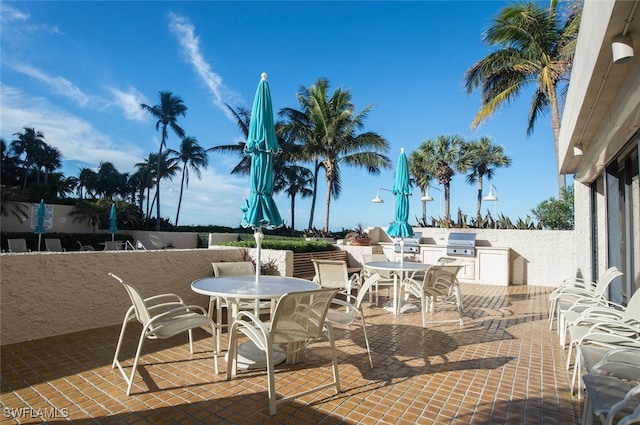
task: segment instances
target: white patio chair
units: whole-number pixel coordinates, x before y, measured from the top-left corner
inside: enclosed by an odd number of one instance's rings
[[[608,425],[613,424],[616,419],[618,424],[633,423],[640,419],[640,359],[636,357],[630,361],[623,360],[615,355],[609,355],[593,367],[591,372],[583,376],[586,393],[586,399],[584,403],[582,425],[592,424],[594,417],[599,417],[602,423]]]
[[[79,241],[76,241],[79,246],[79,250],[82,251],[94,251],[94,247],[91,245],[81,245],[83,244]]]
[[[612,349],[628,347],[640,348],[640,322],[626,316],[605,318],[600,316],[582,318],[577,324],[569,328],[568,334],[570,338],[566,362],[566,368],[568,372],[571,365],[572,354],[575,349],[574,368],[571,385],[572,392],[578,372],[582,370],[582,359],[580,346],[585,345],[595,345],[601,347],[606,347]],[[581,389],[579,385],[578,391],[578,395],[581,395]]]
[[[325,260],[311,259],[314,265],[315,275],[313,280],[318,283],[323,287],[328,288],[338,288],[351,294],[353,289],[358,289],[359,285],[359,276],[356,275],[348,276],[348,266],[346,262],[341,260]]]
[[[122,284],[129,296],[132,304],[125,314],[112,365],[113,368],[117,367],[127,383],[126,395],[130,395],[133,382],[144,341],[148,339],[165,339],[186,331],[188,332],[189,345],[191,354],[193,354],[192,331],[195,328],[207,327],[211,329],[214,347],[213,352],[215,373],[218,374],[218,352],[215,346],[216,341],[215,336],[216,328],[212,320],[208,317],[205,309],[196,305],[186,305],[180,296],[173,294],[161,294],[143,299],[139,292],[132,286],[126,283],[116,275],[109,273],[109,275]],[[128,376],[124,368],[118,358],[128,322],[136,320],[142,324],[142,328],[130,375]]]
[[[373,367],[371,353],[363,310],[361,305],[363,298],[380,277],[377,273],[369,276],[358,290],[357,296],[353,296],[350,289],[349,280],[347,276],[347,264],[343,261],[337,261],[313,260],[316,271],[317,283],[324,288],[335,288],[340,289],[340,293],[344,299],[336,298],[333,300],[332,305],[327,314],[327,320],[332,323],[344,326],[349,326],[360,317],[369,359],[371,367]]]
[[[65,251],[67,250],[62,248],[60,239],[56,238],[45,238],[45,243],[46,251],[53,252],[67,252]]]
[[[640,291],[636,291],[628,301],[626,306],[609,301],[600,301],[594,304],[592,300],[588,296],[586,300],[578,299],[569,307],[565,309],[561,309],[561,319],[557,325],[562,327],[560,332],[561,338],[561,345],[564,346],[566,330],[568,327],[572,326],[583,317],[587,315],[601,314],[607,317],[611,314],[617,318],[617,312],[623,312],[640,321]]]
[[[614,366],[609,368],[613,374],[619,370],[615,366],[615,362],[630,363],[635,363],[640,364],[640,341],[634,346],[625,346],[617,348],[612,348],[609,346],[600,346],[596,340],[592,343],[588,340],[583,340],[581,345],[578,348],[581,361],[580,364],[586,373],[591,373],[598,363],[608,361]],[[583,385],[581,377],[577,377],[577,368],[574,368],[574,372],[572,377],[571,388],[573,394],[573,386],[577,378],[578,388],[577,395],[579,399],[582,398]],[[625,369],[621,369],[619,373],[623,373]],[[634,344],[631,340],[629,344]]]
[[[615,267],[610,267],[602,274],[597,282],[593,282],[578,278],[567,279],[549,294],[550,305],[549,312],[549,329],[552,330],[553,318],[559,317],[558,312],[558,304],[560,300],[571,302],[578,298],[591,297],[595,300],[599,298],[603,298],[604,293],[610,284],[614,279],[623,274]]]
[[[462,267],[461,265],[437,265],[429,268],[426,272],[422,281],[408,278],[402,282],[401,291],[405,291],[420,299],[421,303],[422,317],[423,328],[427,326],[427,311],[434,312],[434,303],[440,300],[447,302],[447,298],[455,295],[455,302],[453,302],[457,307],[459,318],[460,326],[463,327],[463,307],[459,284],[456,276]],[[447,322],[451,320],[445,320],[437,322]]]
[[[233,379],[237,374],[237,356],[239,339],[242,334],[246,336],[260,349],[266,353],[269,406],[270,415],[276,414],[278,404],[290,399],[297,398],[313,392],[335,386],[336,393],[340,393],[339,373],[333,333],[331,323],[325,320],[331,303],[339,289],[322,289],[287,293],[278,300],[271,323],[264,323],[253,313],[246,311],[239,312],[232,325],[230,331],[227,374],[227,380]],[[286,344],[288,356],[295,355],[296,351],[302,350],[306,345],[314,340],[321,338],[324,333],[327,337],[330,345],[333,371],[333,381],[296,394],[278,399],[275,386],[274,363],[273,353],[276,346]]]
[[[8,247],[8,251],[11,253],[15,253],[30,252],[31,250],[27,248],[26,239],[7,239]]]
[[[382,253],[379,254],[362,254],[363,262],[363,279],[366,279],[373,274],[376,273],[381,277],[375,284],[376,300],[376,305],[379,305],[379,292],[380,286],[387,287],[387,294],[392,291],[395,284],[393,273],[388,270],[380,270],[365,266],[367,262],[388,262],[386,255]],[[370,292],[369,302],[372,303],[372,296]]]
[[[222,329],[228,327],[232,320],[233,314],[227,301],[220,297],[210,297],[208,314],[213,320],[213,311],[217,312],[214,321],[217,327],[216,342],[216,347],[219,353],[221,350],[221,337]],[[214,277],[237,276],[251,276],[255,274],[253,263],[246,261],[238,261],[236,262],[212,262],[213,273]],[[260,313],[271,313],[273,308],[273,302],[276,300],[263,301],[259,301],[259,309]],[[237,306],[238,310],[249,310],[253,311],[255,308],[255,301],[240,301]],[[227,309],[227,324],[225,325],[222,320],[222,310]]]

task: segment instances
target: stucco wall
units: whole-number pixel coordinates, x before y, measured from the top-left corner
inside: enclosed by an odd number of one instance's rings
[[[208,305],[208,298],[190,291],[190,283],[196,279],[212,275],[211,261],[243,261],[244,251],[237,249],[198,249],[194,250],[123,251],[103,251],[89,252],[0,254],[0,341],[2,345],[119,324],[130,303],[125,291],[108,273],[112,272],[137,287],[143,296],[171,292],[182,296],[188,304]],[[263,250],[263,258],[267,259],[274,255],[292,268],[292,251],[275,251]]]

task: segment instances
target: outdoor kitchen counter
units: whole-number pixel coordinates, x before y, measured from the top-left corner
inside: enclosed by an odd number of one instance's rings
[[[463,268],[458,275],[459,280],[466,283],[485,284],[504,286],[509,286],[510,256],[510,248],[506,247],[497,247],[475,246],[475,256],[451,256],[446,254],[447,245],[425,244],[420,244],[420,260],[425,263],[435,264],[439,258],[444,257],[456,258],[462,260],[463,264]]]

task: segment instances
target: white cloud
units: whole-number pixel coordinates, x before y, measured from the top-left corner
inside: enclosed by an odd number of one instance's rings
[[[1,8],[0,6],[0,22],[4,25],[17,22],[23,22],[27,21],[30,17],[30,15],[17,9],[10,6],[4,1]]]
[[[143,103],[149,103],[143,95],[133,87],[129,87],[128,91],[125,92],[115,88],[108,88],[115,98],[115,105],[122,110],[127,119],[135,121],[145,121],[148,119],[148,115],[139,105]]]
[[[33,67],[26,65],[19,65],[14,67],[15,70],[40,81],[48,85],[53,92],[69,99],[78,105],[78,106],[85,107],[90,104],[95,104],[96,100],[85,94],[76,86],[66,79],[62,77],[52,77]]]
[[[2,120],[0,124],[0,135],[8,140],[12,140],[13,133],[22,131],[22,127],[33,127],[44,133],[46,142],[51,145],[57,147],[62,153],[66,161],[78,161],[94,168],[102,161],[111,161],[119,170],[130,170],[143,154],[140,148],[132,144],[116,145],[110,136],[103,134],[89,122],[51,104],[46,99],[39,97],[27,97],[18,89],[2,84],[0,88],[0,102],[2,106]],[[72,175],[76,170],[72,170],[66,174]]]
[[[193,67],[195,71],[202,79],[213,95],[213,102],[215,106],[222,110],[231,121],[235,122],[235,119],[229,110],[226,108],[225,103],[232,104],[239,95],[235,93],[223,84],[222,77],[212,71],[210,66],[206,61],[200,51],[200,43],[199,38],[195,35],[195,31],[194,27],[187,18],[171,13],[169,14],[170,28],[177,36],[187,60]]]

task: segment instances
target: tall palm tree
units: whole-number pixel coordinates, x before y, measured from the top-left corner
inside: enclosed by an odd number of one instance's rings
[[[332,96],[328,97],[329,81],[325,78],[319,78],[315,84],[308,88],[302,87],[297,96],[301,106],[300,111],[285,107],[279,114],[288,118],[290,123],[286,127],[286,131],[290,131],[294,139],[304,141],[303,154],[305,159],[314,163],[314,196],[312,202],[311,223],[313,219],[313,211],[319,170],[324,168],[326,181],[325,212],[323,231],[329,231],[330,198],[338,199],[341,191],[340,165],[365,168],[370,174],[379,174],[382,168],[391,168],[391,160],[384,154],[389,151],[389,142],[375,132],[359,132],[364,126],[364,121],[374,105],[368,105],[359,113],[355,114],[355,106],[351,101],[350,91],[339,88],[335,90]]]
[[[234,144],[214,146],[208,150],[212,152],[223,153],[235,153],[241,157],[239,163],[232,169],[231,174],[248,175],[250,174],[250,165],[251,163],[250,156],[245,153],[244,149],[248,136],[251,114],[251,110],[244,107],[232,108],[230,105],[226,104],[225,105],[236,119],[236,123],[242,134],[243,139]]]
[[[108,198],[109,200],[113,200],[114,195],[118,192],[122,180],[121,173],[116,168],[113,163],[106,161],[100,163],[97,174],[97,193]]]
[[[44,184],[48,183],[49,174],[57,169],[61,167],[62,153],[55,147],[49,145],[45,143],[42,147],[42,151],[38,163],[38,167],[42,167],[45,173]]]
[[[293,234],[295,227],[295,199],[298,194],[303,198],[311,196],[312,192],[310,186],[313,180],[313,174],[308,168],[297,165],[289,165],[281,169],[282,171],[275,180],[274,185],[274,192],[284,191],[291,200],[290,208],[291,210],[291,233]]]
[[[424,163],[429,174],[436,178],[438,182],[444,186],[445,209],[444,218],[445,222],[450,222],[450,183],[454,175],[458,172],[465,173],[468,167],[467,158],[463,155],[461,149],[464,143],[463,137],[459,135],[439,135],[434,139],[427,139],[418,147],[419,155],[423,156]]]
[[[477,199],[476,217],[480,217],[483,188],[483,178],[486,176],[488,180],[492,180],[496,168],[511,166],[511,158],[505,154],[503,146],[499,145],[493,145],[490,138],[483,136],[478,140],[467,143],[462,147],[467,152],[469,164],[469,173],[466,177],[467,183],[472,184],[477,183],[478,188]]]
[[[534,85],[536,89],[531,101],[528,118],[527,136],[532,135],[536,119],[546,111],[551,110],[551,123],[555,142],[556,158],[558,158],[560,122],[561,118],[558,97],[558,88],[563,79],[568,83],[568,75],[571,70],[581,15],[581,5],[577,2],[562,3],[571,7],[567,14],[557,13],[558,0],[551,0],[548,9],[535,2],[511,4],[505,7],[494,20],[493,24],[485,33],[483,38],[492,51],[489,55],[475,63],[464,75],[464,85],[469,93],[481,86],[481,107],[470,127],[475,128],[491,117],[500,106],[511,103],[530,85]],[[559,192],[566,185],[564,176],[558,175]]]
[[[24,158],[21,160],[23,165],[23,172],[22,193],[26,193],[28,175],[29,169],[35,165],[40,151],[44,143],[44,133],[35,130],[34,128],[24,127],[22,133],[13,133],[18,138],[11,142],[11,148],[18,156],[22,156],[24,153]]]
[[[83,199],[85,195],[90,197],[95,198],[98,187],[98,178],[97,173],[86,167],[80,169],[78,178],[79,182],[80,198]],[[84,195],[82,190],[84,188]]]
[[[141,174],[141,188],[142,190],[146,189],[146,197],[147,203],[145,216],[148,224],[150,216],[150,204],[151,200],[150,193],[151,189],[155,186],[157,171],[157,153],[152,152],[142,162],[135,164],[137,172]],[[140,210],[143,211],[143,207],[142,203],[145,198],[143,194],[140,198]]]
[[[144,104],[140,105],[142,109],[148,111],[156,120],[156,130],[162,129],[162,137],[157,157],[162,158],[163,150],[166,145],[168,134],[167,128],[170,127],[178,137],[184,138],[185,134],[184,130],[176,123],[179,116],[185,116],[187,108],[180,97],[174,96],[171,92],[159,91],[160,101],[158,105],[151,106]],[[160,230],[160,199],[161,161],[157,163],[156,198],[157,201],[156,208],[157,219],[156,224],[156,230]]]
[[[433,177],[430,173],[427,162],[429,158],[426,158],[423,150],[415,150],[409,155],[408,162],[408,166],[409,172],[415,186],[420,187],[421,198],[425,197],[429,186]],[[425,227],[427,224],[427,214],[426,207],[427,201],[422,199],[422,222]]]
[[[169,149],[169,153],[176,155],[182,163],[182,175],[180,192],[176,215],[175,225],[178,226],[179,216],[185,183],[187,188],[189,184],[189,169],[191,169],[196,175],[199,180],[201,177],[201,169],[207,169],[208,163],[207,150],[203,149],[198,143],[197,139],[193,137],[186,137],[182,139],[179,151]]]

